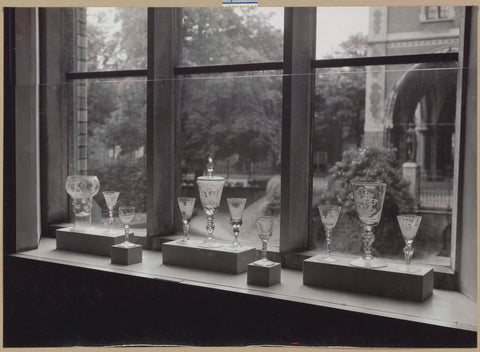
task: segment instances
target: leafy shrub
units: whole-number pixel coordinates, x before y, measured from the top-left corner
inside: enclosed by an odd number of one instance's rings
[[[328,170],[328,186],[314,191],[312,212],[316,213],[317,204],[337,204],[342,206],[342,213],[348,217],[348,221],[351,225],[358,221],[350,182],[357,181],[380,182],[386,183],[387,187],[381,221],[376,230],[376,240],[373,246],[377,248],[381,254],[398,254],[404,244],[399,234],[395,216],[401,213],[414,211],[414,201],[409,192],[409,183],[403,179],[401,169],[396,157],[394,150],[381,147],[366,147],[368,148],[351,149],[344,152],[341,160]]]

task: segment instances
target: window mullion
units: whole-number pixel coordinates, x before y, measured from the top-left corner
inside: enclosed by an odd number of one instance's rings
[[[174,230],[175,169],[176,171],[175,146],[176,94],[174,78],[174,68],[177,63],[179,40],[176,41],[179,9],[167,8],[148,8],[148,23],[147,114],[147,233],[148,238],[158,235],[171,234]]]
[[[311,172],[310,168],[311,140],[311,127],[313,116],[314,76],[312,64],[315,58],[316,26],[316,8],[285,8],[283,101],[282,132],[281,222],[280,251],[287,252],[306,248],[308,235],[311,191]]]

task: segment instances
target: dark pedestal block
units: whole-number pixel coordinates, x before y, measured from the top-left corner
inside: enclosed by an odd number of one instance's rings
[[[127,247],[122,244],[118,244],[120,245],[115,245],[111,246],[111,260],[112,264],[116,264],[127,265],[134,264],[142,262],[142,245],[136,245]]]
[[[241,249],[236,251],[229,249],[227,244],[219,248],[202,248],[197,245],[203,241],[191,240],[186,244],[180,243],[176,241],[167,242],[162,244],[163,260],[163,264],[168,265],[174,265],[214,271],[236,274],[247,271],[247,265],[255,260],[255,248],[251,247],[241,247]]]
[[[338,257],[339,261],[334,263],[318,261],[319,255],[305,260],[303,264],[303,281],[304,285],[321,287],[331,289],[342,290],[394,298],[418,301],[424,301],[433,293],[433,269],[428,267],[418,266],[420,270],[416,272],[400,272],[394,268],[402,265],[400,264],[390,264],[386,267],[382,268],[370,269],[354,267],[348,264],[352,261],[352,258],[342,257]]]
[[[123,231],[117,231],[110,234],[109,233],[105,233],[107,229],[103,228],[75,229],[69,228],[56,229],[56,241],[57,249],[62,250],[67,250],[106,256],[110,256],[111,252],[111,246],[123,242],[125,238]]]
[[[247,282],[248,284],[264,286],[271,286],[275,284],[280,283],[281,279],[281,264],[279,263],[271,267],[265,267],[257,265],[253,263],[248,265],[247,278]]]

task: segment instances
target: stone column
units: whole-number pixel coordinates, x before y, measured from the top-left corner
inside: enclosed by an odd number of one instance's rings
[[[385,111],[385,66],[367,66],[366,83],[365,115],[364,136],[363,146],[383,146],[385,137],[384,115]],[[386,55],[386,46],[388,11],[388,7],[370,7],[369,22],[368,45],[367,51],[369,56],[381,56]]]
[[[405,162],[402,166],[402,174],[404,179],[409,182],[409,189],[411,194],[414,199],[415,203],[415,208],[418,209],[420,202],[420,166],[415,162]]]

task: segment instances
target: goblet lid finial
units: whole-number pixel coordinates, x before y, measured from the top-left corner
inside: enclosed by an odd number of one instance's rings
[[[215,165],[213,160],[213,156],[211,153],[208,157],[207,169],[208,175],[209,176],[213,176],[214,170],[215,169]]]

